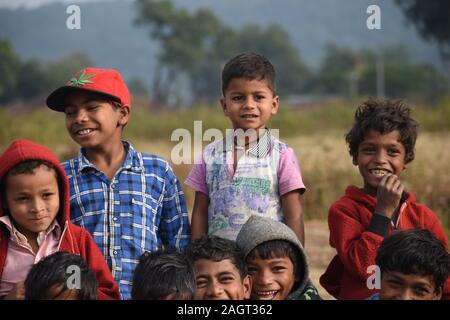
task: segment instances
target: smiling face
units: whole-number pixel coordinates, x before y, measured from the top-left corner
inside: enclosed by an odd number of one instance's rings
[[[75,91],[68,95],[66,100],[67,104],[65,108],[66,120],[66,127],[72,139],[82,147],[89,149],[100,147],[104,147],[113,144],[121,143],[122,132],[122,128],[128,121],[130,108],[126,106],[115,109],[103,96],[98,94],[84,91]]]
[[[224,113],[231,121],[234,129],[241,129],[245,130],[252,129],[256,130],[265,128],[267,123],[271,116],[276,114],[279,106],[279,97],[274,95],[266,80],[248,80],[244,78],[235,78],[230,81],[220,102]]]
[[[292,289],[296,280],[294,265],[288,256],[267,259],[257,258],[247,260],[248,272],[252,279],[252,285],[251,300],[283,300],[288,296]]]
[[[431,275],[427,276],[412,274],[405,274],[398,272],[389,272],[387,271],[383,273],[381,281],[380,300],[437,300],[441,299],[442,289],[436,289],[433,277]]]
[[[29,239],[36,239],[38,233],[47,230],[57,215],[59,208],[59,192],[56,174],[54,170],[42,165],[33,170],[33,173],[28,173],[8,175],[6,181],[6,206],[15,223],[16,228]]]
[[[195,300],[241,300],[248,299],[250,294],[251,286],[249,275],[242,279],[239,271],[229,258],[219,261],[215,261],[201,258],[195,261],[194,266],[197,283],[197,290],[195,296]]]
[[[364,191],[372,196],[376,196],[377,192],[377,187],[384,175],[388,173],[394,174],[399,177],[402,171],[406,168],[405,157],[405,148],[401,142],[399,131],[395,130],[386,134],[382,134],[374,130],[370,130],[358,147],[358,153],[356,158],[353,163],[358,166],[360,173],[364,180]]]

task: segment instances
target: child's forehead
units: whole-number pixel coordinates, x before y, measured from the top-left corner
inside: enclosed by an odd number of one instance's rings
[[[397,142],[403,144],[402,139],[401,132],[397,129],[392,130],[388,132],[382,132],[378,130],[371,128],[370,127],[364,134],[363,138],[361,142],[362,143],[369,141],[386,141]]]
[[[270,84],[266,78],[263,77],[255,78],[237,77],[231,79],[225,89],[225,94],[227,93],[243,91],[267,91],[274,92]]]
[[[230,258],[225,259],[216,261],[218,260],[204,258],[200,258],[194,262],[194,265],[197,270],[198,271],[202,271],[218,273],[225,272],[231,272],[239,274],[239,271],[237,267]]]
[[[398,281],[400,281],[411,286],[418,285],[427,285],[434,288],[435,286],[434,276],[431,274],[425,274],[411,273],[407,274],[400,271],[384,271],[383,273],[383,277],[385,280],[388,279],[394,279]]]

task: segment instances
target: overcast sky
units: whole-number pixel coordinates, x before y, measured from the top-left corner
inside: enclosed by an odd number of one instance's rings
[[[33,9],[46,4],[57,2],[63,3],[74,4],[85,2],[104,1],[112,1],[110,0],[0,0],[0,9],[3,8],[11,8],[9,9],[24,8]]]

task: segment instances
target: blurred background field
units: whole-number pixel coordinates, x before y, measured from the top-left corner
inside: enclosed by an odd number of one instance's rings
[[[413,108],[413,116],[420,124],[415,159],[404,173],[402,180],[421,202],[434,209],[450,236],[450,1],[396,0],[376,2],[378,16],[371,0],[214,0],[85,0],[77,4],[81,14],[79,29],[69,29],[67,22],[75,17],[67,12],[69,0],[19,0],[0,2],[0,153],[16,138],[28,138],[50,147],[64,161],[78,153],[78,147],[70,138],[65,128],[63,114],[50,111],[45,106],[45,99],[50,92],[68,81],[82,67],[114,68],[121,72],[132,94],[132,119],[123,134],[138,150],[163,156],[170,162],[172,150],[180,141],[170,141],[173,130],[184,128],[193,133],[194,121],[202,121],[202,133],[211,128],[224,130],[230,126],[219,107],[218,100],[221,94],[220,73],[225,63],[236,54],[247,51],[259,52],[269,58],[277,71],[277,90],[281,97],[281,110],[268,126],[280,130],[280,138],[294,148],[300,162],[303,178],[308,190],[303,197],[306,226],[306,248],[310,259],[312,279],[324,297],[330,298],[319,285],[318,279],[325,269],[334,252],[328,245],[327,211],[331,203],[341,197],[349,184],[362,185],[357,168],[353,166],[343,136],[351,125],[356,106],[369,96],[404,100]],[[191,164],[172,165],[182,183],[191,169]],[[194,197],[192,190],[184,188],[190,212]],[[374,21],[379,23],[378,28],[368,28]]]
[[[299,160],[307,190],[302,199],[304,205],[306,240],[306,249],[310,260],[311,278],[324,298],[333,299],[319,284],[319,277],[325,270],[335,251],[328,244],[329,231],[326,220],[328,209],[331,203],[343,195],[345,189],[350,183],[361,187],[361,180],[357,168],[353,166],[343,137],[351,123],[357,102],[346,102],[342,101],[320,106],[312,106],[306,109],[297,109],[286,106],[282,106],[278,115],[273,118],[270,124],[271,128],[280,128],[280,138],[285,141],[294,149]],[[420,129],[416,147],[416,158],[404,173],[403,180],[407,189],[415,193],[419,201],[433,209],[440,217],[448,236],[450,235],[450,99],[445,99],[433,106],[413,106],[413,116],[420,122]],[[144,100],[137,98],[133,108],[133,113],[130,123],[124,130],[125,137],[140,151],[161,155],[170,162],[172,150],[180,141],[171,141],[171,134],[175,129],[184,128],[193,132],[193,121],[202,120],[203,132],[209,128],[226,129],[229,125],[218,106],[204,107],[175,111],[146,111]],[[0,110],[0,152],[14,139],[19,137],[28,138],[46,145],[56,152],[61,160],[66,160],[78,153],[78,147],[70,138],[64,125],[64,115],[41,107],[30,113],[18,113],[10,109]],[[183,184],[189,212],[191,212],[194,198],[193,191],[185,187],[183,183],[192,166],[189,164],[173,165],[175,172]]]
[[[326,219],[329,205],[341,196],[348,185],[353,184],[360,186],[361,182],[357,168],[353,166],[343,137],[353,121],[353,115],[359,101],[349,102],[337,101],[332,103],[300,109],[282,105],[279,113],[271,120],[269,127],[280,129],[280,138],[288,143],[295,151],[299,159],[303,176],[308,189],[303,198],[306,219]],[[450,99],[444,99],[435,105],[427,106],[411,105],[414,117],[420,124],[416,150],[416,158],[408,167],[403,176],[407,189],[413,191],[421,202],[426,204],[439,214],[448,230],[450,226],[450,169]],[[193,133],[194,121],[202,121],[203,132],[211,127],[223,130],[229,127],[228,119],[223,116],[219,106],[201,107],[188,109],[150,112],[145,107],[145,99],[136,98],[130,123],[125,129],[124,134],[139,150],[160,155],[170,161],[172,149],[181,141],[171,141],[171,134],[175,129],[184,128]],[[78,146],[71,141],[64,124],[64,114],[53,112],[44,108],[38,108],[32,112],[18,113],[8,109],[0,110],[0,149],[4,148],[14,139],[19,137],[28,138],[47,145],[57,153],[61,160],[65,160],[75,155],[78,151]],[[190,164],[172,165],[179,178],[183,183],[191,168]],[[193,203],[193,192],[185,188],[189,209]],[[199,155],[192,154],[192,159]]]

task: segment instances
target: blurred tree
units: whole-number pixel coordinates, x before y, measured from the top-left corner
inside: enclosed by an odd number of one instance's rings
[[[47,83],[46,74],[44,69],[39,61],[35,59],[31,59],[23,63],[20,68],[18,85],[16,92],[17,97],[26,99],[34,97],[43,92],[47,89]]]
[[[364,49],[357,52],[344,47],[339,47],[331,43],[327,48],[324,60],[315,79],[314,90],[321,93],[337,94],[345,96],[352,91],[352,82],[354,87],[353,94],[377,96],[377,60],[382,57],[384,68],[384,85],[386,97],[394,98],[401,98],[405,97],[435,101],[444,95],[449,82],[447,78],[432,66],[414,64],[411,60],[409,53],[403,46],[395,45],[376,49]]]
[[[265,30],[256,25],[248,25],[238,32],[237,37],[237,52],[246,52],[251,51],[259,53],[269,58],[276,70],[277,74],[277,91],[282,95],[293,94],[297,94],[304,91],[306,84],[310,81],[311,73],[307,65],[302,60],[299,55],[297,48],[293,44],[287,32],[281,26],[272,24],[268,26]]]
[[[16,96],[17,92],[17,88],[18,84],[21,65],[21,60],[17,52],[13,48],[9,42],[5,40],[0,40],[0,103],[5,103],[12,100]]]
[[[137,95],[145,96],[148,95],[148,91],[146,87],[146,85],[142,79],[137,77],[134,77],[129,81],[127,86],[132,94]]]
[[[146,0],[137,0],[138,14],[136,21],[137,25],[149,25],[151,32],[151,37],[159,41],[161,46],[161,50],[158,55],[159,64],[157,66],[153,81],[153,99],[156,104],[167,104],[170,92],[172,91],[178,73],[183,72],[189,74],[198,74],[198,68],[204,67],[203,63],[212,49],[214,44],[218,42],[217,36],[222,27],[221,23],[215,15],[210,11],[206,9],[201,9],[191,15],[184,9],[176,9],[170,1]],[[195,88],[198,87],[194,84],[190,84]]]
[[[319,69],[318,75],[316,76],[315,85],[317,91],[321,93],[334,94],[347,95],[349,91],[351,73],[355,68],[358,54],[351,49],[343,47],[339,47],[334,44],[329,44],[326,49],[325,57],[322,64]]]
[[[233,56],[244,51],[251,51],[260,53],[268,57],[275,66],[279,75],[278,85],[281,93],[298,93],[303,87],[310,73],[307,67],[301,60],[287,33],[280,26],[272,25],[264,30],[257,26],[246,26],[241,30],[234,30],[223,24],[209,9],[200,9],[193,13],[180,9],[175,8],[170,1],[159,0],[137,0],[138,16],[136,20],[137,25],[149,25],[151,37],[159,41],[161,48],[158,58],[159,62],[154,76],[152,97],[155,103],[165,105],[169,100],[169,96],[180,73],[187,75],[192,96],[194,101],[210,103],[220,95],[220,73],[225,63]]]
[[[427,40],[435,41],[438,44],[442,60],[447,67],[447,71],[450,75],[450,2],[445,0],[429,0],[425,1],[421,0],[396,0],[396,3],[401,7],[409,21],[414,24],[419,33]]]
[[[86,54],[82,53],[74,53],[69,55],[62,57],[54,61],[48,63],[45,69],[45,73],[47,88],[48,92],[68,82],[71,77],[78,71],[83,68],[93,66],[94,64]]]

